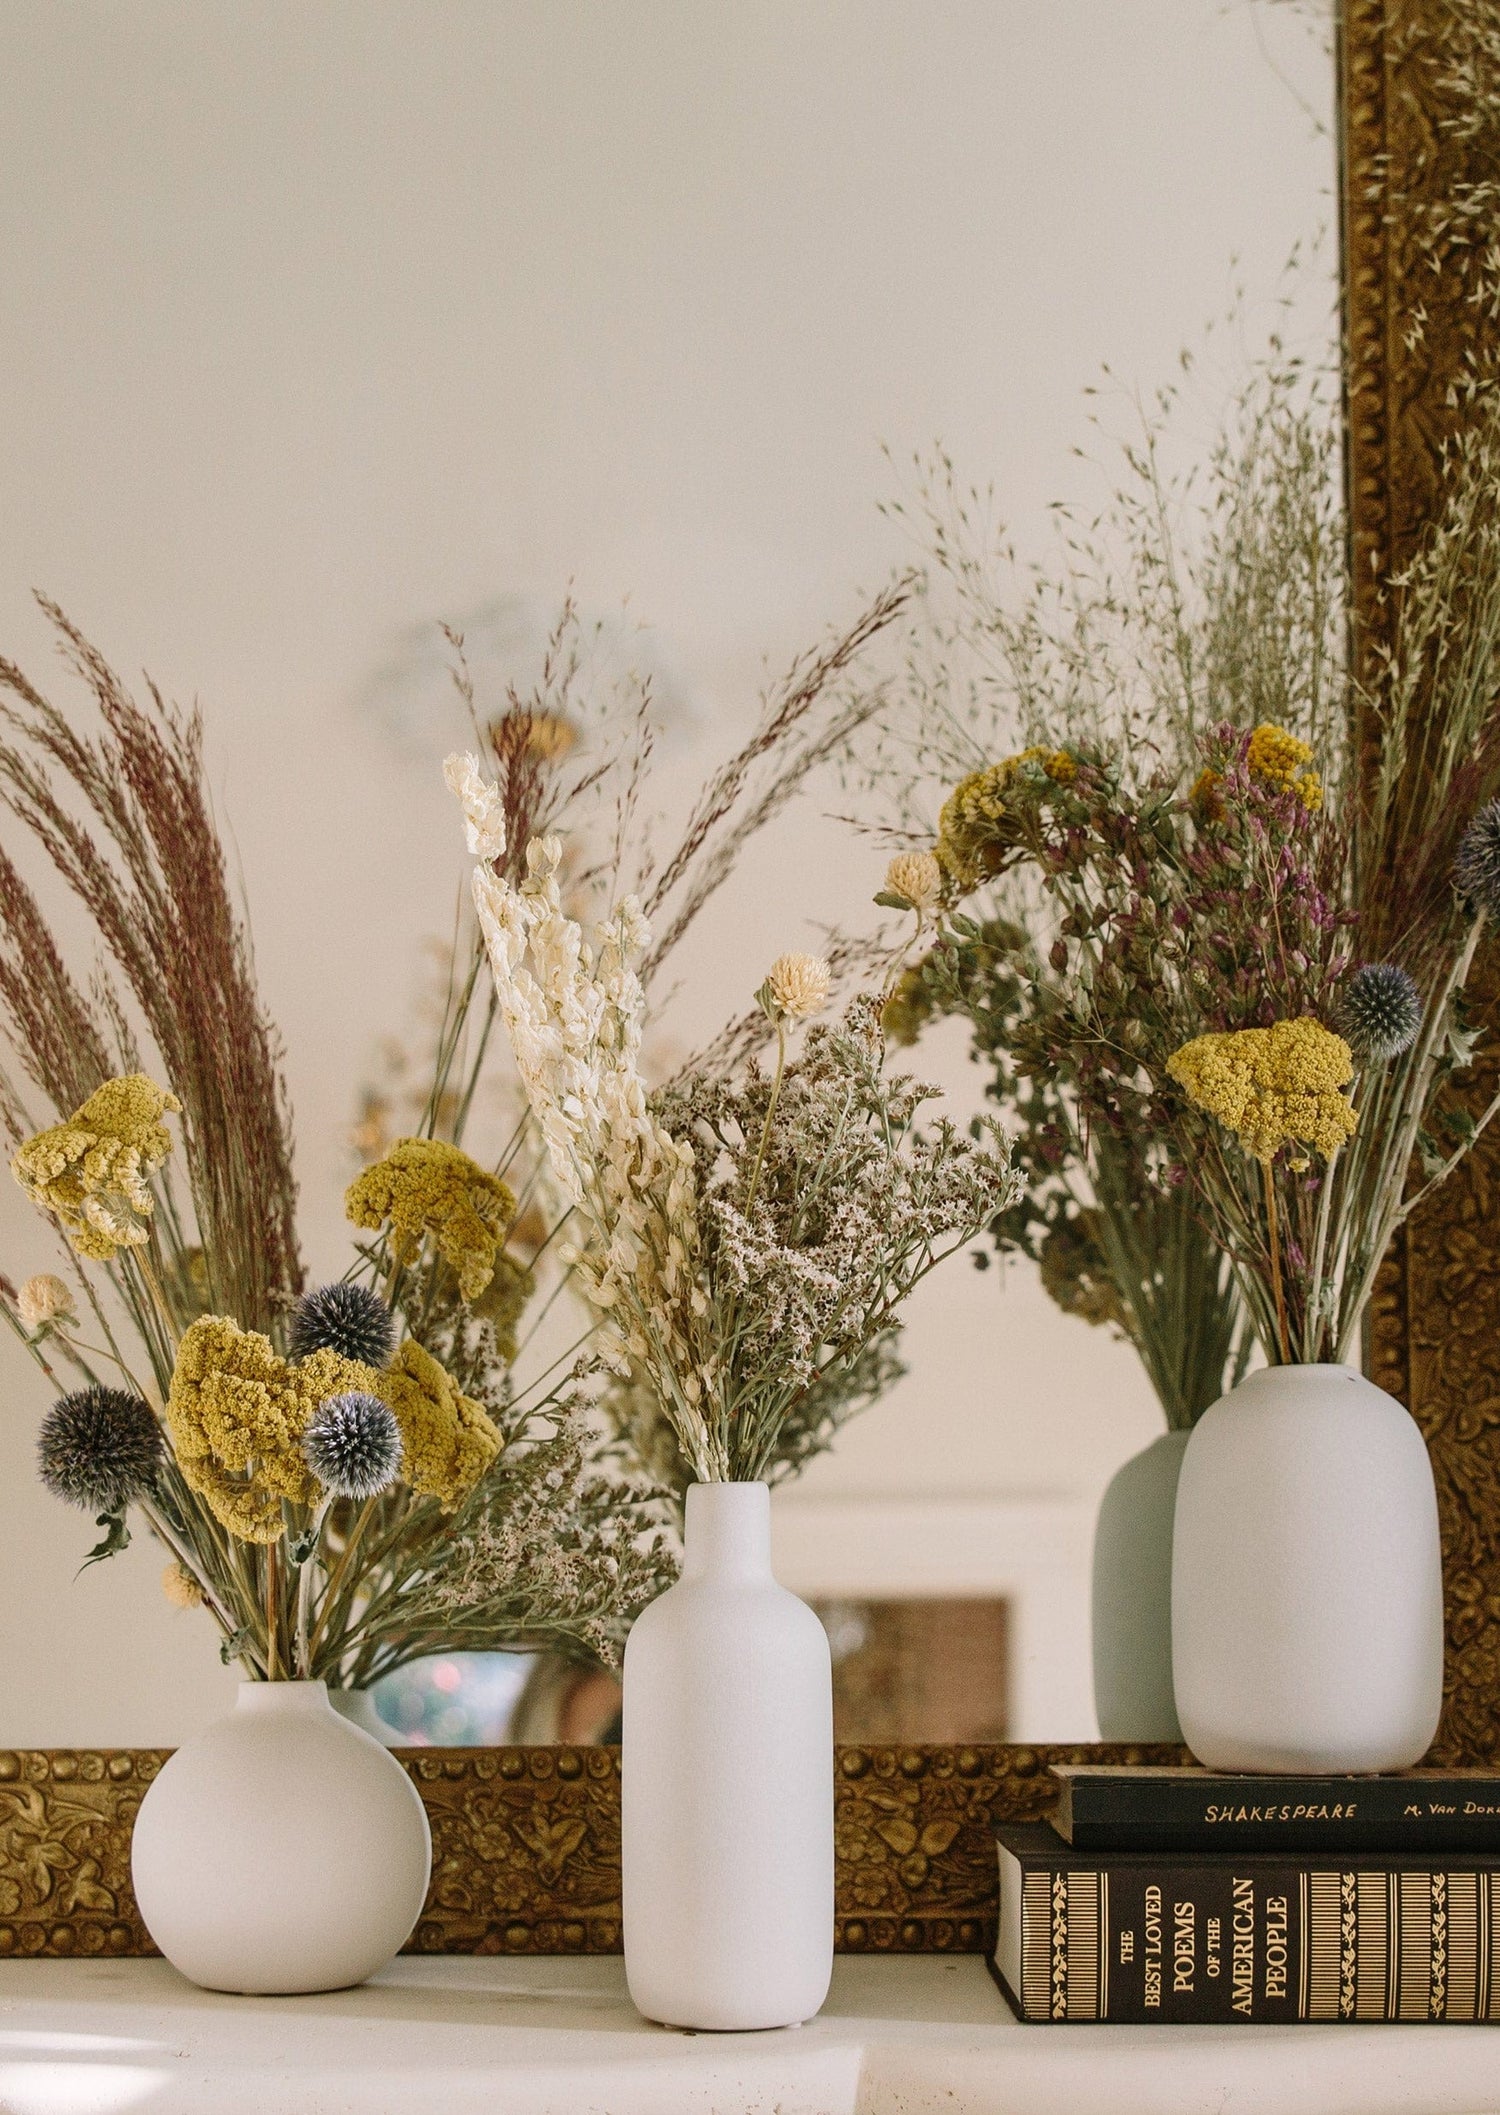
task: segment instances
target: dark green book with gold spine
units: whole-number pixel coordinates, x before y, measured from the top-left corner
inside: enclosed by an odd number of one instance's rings
[[[1052,1825],[1075,1849],[1322,1852],[1336,1859],[1354,1852],[1500,1855],[1500,1775],[1415,1770],[1383,1775],[1248,1776],[1188,1767],[1055,1766],[1051,1773],[1060,1790]]]
[[[1045,1825],[997,1828],[1001,1914],[993,1967],[1007,2001],[1020,2020],[1036,2023],[1210,2024],[1404,2022],[1491,2022],[1500,2018],[1500,1860],[1435,1861],[1397,1855],[1343,1862],[1317,1856],[1076,1851]]]

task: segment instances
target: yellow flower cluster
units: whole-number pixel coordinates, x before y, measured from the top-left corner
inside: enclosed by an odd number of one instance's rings
[[[71,1117],[26,1141],[12,1159],[12,1172],[34,1202],[56,1215],[76,1252],[95,1261],[110,1261],[121,1248],[145,1244],[154,1203],[147,1184],[171,1149],[171,1137],[160,1119],[166,1111],[180,1112],[180,1101],[139,1072],[106,1081]]]
[[[206,1315],[191,1325],[181,1341],[166,1409],[166,1423],[183,1477],[229,1531],[244,1542],[273,1543],[283,1532],[282,1500],[308,1505],[321,1491],[302,1454],[301,1436],[316,1407],[329,1396],[353,1391],[375,1395],[390,1404],[403,1437],[403,1478],[414,1491],[435,1496],[451,1510],[500,1452],[501,1437],[479,1403],[464,1396],[437,1360],[410,1339],[403,1344],[391,1368],[381,1372],[323,1349],[293,1364],[281,1358],[265,1335],[243,1331],[227,1318]]]
[[[500,1452],[500,1435],[480,1404],[464,1395],[438,1361],[410,1338],[400,1348],[391,1367],[379,1376],[375,1390],[390,1404],[401,1432],[404,1455],[403,1475],[414,1492],[436,1497],[447,1510],[457,1505]]]
[[[354,1226],[373,1232],[389,1224],[397,1257],[407,1261],[426,1234],[432,1236],[442,1257],[455,1272],[464,1300],[475,1300],[488,1284],[515,1212],[515,1198],[509,1187],[453,1145],[436,1139],[403,1138],[355,1179],[345,1194],[346,1215]]]
[[[1267,1165],[1282,1146],[1301,1143],[1329,1157],[1355,1133],[1358,1115],[1343,1091],[1353,1077],[1353,1058],[1346,1042],[1314,1019],[1303,1017],[1264,1028],[1202,1035],[1182,1046],[1168,1061],[1167,1070],[1192,1101],[1237,1133],[1249,1154]]]
[[[1251,775],[1278,792],[1294,792],[1309,813],[1321,808],[1323,796],[1321,781],[1317,773],[1309,768],[1314,753],[1309,745],[1272,723],[1260,723],[1250,736],[1246,761]]]
[[[1000,871],[1016,841],[1011,796],[1018,781],[1040,775],[1055,784],[1067,786],[1077,778],[1078,763],[1068,752],[1035,746],[967,775],[951,793],[940,811],[936,857],[957,892],[966,894]]]
[[[244,1541],[270,1543],[282,1534],[282,1499],[305,1504],[320,1490],[303,1457],[299,1438],[314,1409],[329,1395],[352,1391],[380,1393],[375,1370],[322,1349],[295,1365],[282,1359],[264,1334],[241,1331],[232,1320],[211,1314],[194,1321],[181,1340],[166,1408],[166,1422],[183,1476],[228,1530]]]

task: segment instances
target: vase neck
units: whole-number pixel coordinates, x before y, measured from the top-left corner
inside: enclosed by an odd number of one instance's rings
[[[691,1483],[686,1492],[683,1579],[688,1580],[767,1580],[771,1579],[769,1489],[764,1482]]]
[[[241,1712],[300,1714],[324,1712],[331,1710],[325,1681],[321,1680],[243,1681],[236,1695],[236,1709]]]

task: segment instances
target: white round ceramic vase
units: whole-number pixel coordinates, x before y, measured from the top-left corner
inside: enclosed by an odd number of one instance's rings
[[[382,1745],[332,1710],[323,1682],[243,1683],[232,1712],[175,1752],[149,1787],[136,1818],[132,1842],[132,1875],[137,1902],[150,1935],[173,1966],[202,1987],[234,1993],[286,1994],[337,1989],[359,1983],[386,1964],[409,1936],[423,1905],[430,1875],[431,1841],[425,1810],[407,1774]]]
[[[769,1492],[763,1483],[692,1484],[686,1495],[685,1558],[681,1580],[641,1613],[630,1634],[624,1661],[622,1825],[623,1938],[628,1986],[636,2007],[650,2020],[693,2029],[746,2030],[796,2025],[819,2012],[832,1971],[834,1923],[831,1657],[822,1624],[807,1606],[777,1584],[771,1571]]]
[[[1190,1436],[1177,1491],[1172,1591],[1174,1689],[1185,1740],[1202,1763],[1219,1769],[1274,1773],[1387,1771],[1415,1765],[1431,1744],[1441,1709],[1444,1641],[1441,1554],[1435,1488],[1424,1440],[1406,1409],[1350,1366],[1309,1365],[1258,1370],[1205,1412]]]
[[[1174,1515],[1179,1477],[1189,1433],[1166,1432],[1124,1463],[1105,1489],[1096,1525],[1092,1565],[1092,1654],[1095,1707],[1101,1739],[1122,1742],[1181,1742],[1182,1734],[1174,1698],[1171,1619]]]

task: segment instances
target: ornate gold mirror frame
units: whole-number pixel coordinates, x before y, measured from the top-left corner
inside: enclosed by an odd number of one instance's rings
[[[1455,236],[1432,251],[1432,211],[1465,184],[1500,176],[1496,143],[1462,124],[1466,58],[1500,67],[1500,0],[1347,0],[1340,65],[1350,493],[1360,638],[1372,652],[1384,621],[1376,584],[1409,555],[1434,506],[1442,445],[1463,413],[1456,386],[1486,321],[1469,300],[1475,251]],[[1435,1757],[1442,1762],[1494,1762],[1500,1730],[1500,1126],[1404,1237],[1384,1276],[1369,1348],[1373,1375],[1416,1413],[1432,1450],[1442,1507],[1448,1606],[1447,1702]],[[620,1940],[618,1751],[606,1749],[409,1750],[404,1759],[427,1804],[435,1833],[433,1889],[411,1948],[451,1953],[616,1951]],[[1043,1813],[1049,1760],[1173,1760],[1177,1750],[1012,1747],[839,1749],[836,1765],[839,1945],[852,1951],[981,1951],[993,1942],[996,1876],[989,1817]],[[0,1955],[132,1954],[151,1951],[129,1887],[129,1835],[136,1807],[164,1752],[0,1752]]]

